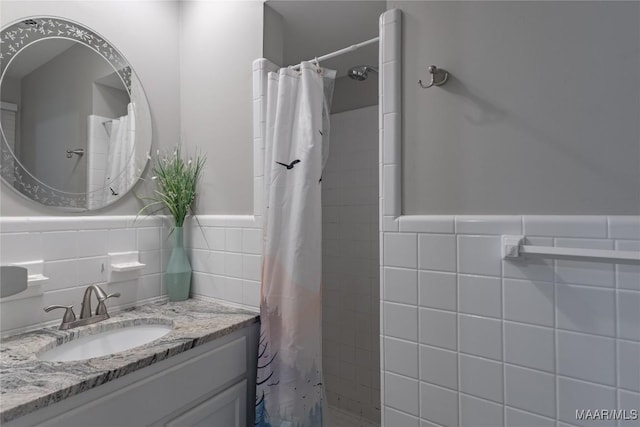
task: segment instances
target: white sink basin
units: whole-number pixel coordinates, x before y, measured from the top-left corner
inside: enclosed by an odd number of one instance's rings
[[[47,361],[77,361],[92,358],[106,356],[134,348],[151,342],[165,335],[171,331],[172,327],[168,325],[160,324],[147,324],[141,325],[129,326],[105,331],[73,340],[43,352],[37,355],[40,360]]]

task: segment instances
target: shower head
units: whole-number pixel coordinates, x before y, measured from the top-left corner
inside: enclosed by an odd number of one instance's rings
[[[368,72],[372,71],[378,74],[378,69],[375,67],[367,65],[360,65],[351,68],[348,72],[348,76],[352,79],[359,81],[365,81],[368,77]]]

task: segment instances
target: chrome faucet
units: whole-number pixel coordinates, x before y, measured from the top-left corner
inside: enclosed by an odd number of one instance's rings
[[[106,307],[105,302],[108,298],[115,297],[120,297],[120,293],[106,294],[97,284],[88,286],[85,290],[81,308],[80,319],[85,319],[93,317],[91,306],[91,293],[94,292],[98,301],[98,305],[96,309],[95,316],[107,316],[104,318],[109,318]]]
[[[81,309],[80,319],[76,321],[76,316],[73,310],[73,306],[51,305],[44,308],[45,313],[54,309],[61,308],[66,309],[59,329],[64,330],[95,323],[109,318],[105,302],[108,298],[115,297],[120,297],[120,293],[106,294],[98,285],[94,284],[87,287],[84,292]],[[92,314],[91,303],[91,293],[95,293],[98,303],[95,314]]]

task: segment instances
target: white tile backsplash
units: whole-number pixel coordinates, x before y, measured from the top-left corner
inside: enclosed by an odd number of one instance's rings
[[[242,229],[232,228],[226,228],[225,231],[225,250],[229,252],[242,252],[242,241],[243,243]]]
[[[104,255],[108,249],[108,244],[109,230],[79,230],[76,235],[77,239],[76,243],[78,252],[83,257],[87,257]],[[158,244],[156,244],[154,249],[158,249]]]
[[[79,310],[81,297],[86,286],[98,282],[110,292],[122,288],[122,297],[110,301],[108,306],[116,308],[130,306],[138,301],[162,298],[165,294],[162,288],[162,274],[167,248],[163,248],[160,238],[161,218],[126,216],[98,216],[42,217],[10,217],[0,218],[0,240],[1,246],[0,261],[2,265],[18,262],[44,260],[43,274],[49,279],[42,284],[43,295],[2,302],[2,335],[8,335],[19,331],[39,328],[46,322],[57,321],[62,317],[60,312],[43,313],[42,308],[50,304],[72,304]],[[139,251],[142,262],[148,266],[132,275],[113,275],[112,281],[126,280],[118,283],[108,283],[108,252]],[[25,231],[18,233],[8,232],[15,230]]]
[[[386,233],[384,239],[384,265],[388,266],[410,268],[417,268],[417,235],[412,233]]]
[[[608,218],[608,237],[612,239],[631,239],[640,240],[640,217],[636,216],[613,216]]]
[[[614,265],[592,262],[561,260],[556,260],[556,281],[560,283],[587,285],[607,287],[614,287]],[[591,239],[555,239],[555,246],[560,247],[596,249],[614,249],[614,243],[612,240],[602,239],[597,240]]]
[[[457,293],[456,274],[450,273],[427,271],[419,271],[419,302],[420,306],[455,311],[457,306]]]
[[[640,292],[621,290],[617,295],[618,334],[618,337],[629,340],[640,341]]]
[[[391,373],[385,373],[384,386],[385,396],[389,396],[386,402],[391,407],[415,416],[419,416],[420,406],[419,382],[413,379]]]
[[[557,352],[558,356],[557,363],[557,370],[558,374],[583,380],[612,386],[616,385],[615,364],[602,364],[603,360],[615,361],[615,339],[564,331],[557,331]]]
[[[503,364],[486,359],[467,355],[460,355],[459,359],[460,373],[460,391],[475,396],[501,403],[504,399],[503,380]]]
[[[44,268],[44,275],[49,278],[49,279],[45,286],[48,291],[58,290],[71,287],[75,287],[79,285],[78,278],[78,264],[76,259],[70,259],[72,260],[50,261],[46,262]]]
[[[156,250],[162,246],[161,235],[162,235],[161,228],[157,227],[147,227],[143,228],[139,228],[137,231],[137,250]],[[172,245],[175,240],[175,236],[172,232],[170,236],[165,236],[165,239],[168,238],[168,244]]]
[[[241,278],[243,270],[243,257],[241,253],[237,253],[225,252],[224,257],[224,272],[226,276],[237,278]]]
[[[384,425],[391,426],[417,427],[420,427],[420,418],[389,408],[385,413]]]
[[[509,320],[546,326],[554,326],[554,284],[550,283],[521,280],[504,279],[503,282],[505,306],[504,307],[504,318]]]
[[[555,368],[555,337],[553,328],[549,328],[504,321],[504,361],[508,363],[541,370],[553,372]]]
[[[618,264],[615,266],[616,274],[616,284],[619,289],[627,289],[640,291],[640,265],[622,264]],[[640,241],[616,241],[616,250],[635,251],[640,251]]]
[[[262,261],[262,257],[259,255],[242,254],[242,268],[243,278],[255,281],[261,280]]]
[[[103,257],[80,258],[75,261],[77,265],[77,276],[78,284],[90,284],[106,282],[107,278],[106,270],[108,258],[103,256]]]
[[[419,341],[420,345],[420,377],[420,413],[421,427],[469,425],[475,427],[563,427],[607,425],[637,425],[637,421],[626,422],[576,421],[576,409],[627,409],[640,407],[638,388],[638,351],[640,267],[636,265],[563,261],[548,258],[502,261],[500,240],[502,234],[523,234],[530,245],[552,246],[564,243],[612,247],[621,250],[640,250],[640,216],[509,215],[505,216],[401,215],[401,201],[398,197],[398,171],[394,168],[391,176],[381,166],[380,214],[385,214],[381,229],[382,267],[402,267],[418,271],[418,296],[420,307]],[[396,132],[384,133],[389,129],[397,128],[401,102],[401,91],[387,80],[398,72],[398,60],[402,53],[397,44],[402,24],[402,12],[390,9],[381,17],[381,72],[380,151],[388,154],[380,160],[396,158],[401,149],[401,138]],[[504,374],[505,404],[462,393],[452,379],[456,373],[452,361],[468,366],[468,351],[481,354],[473,359],[496,365],[496,375]],[[590,372],[576,360],[566,374],[580,376],[589,381],[562,375],[558,371],[559,340],[566,334],[583,334],[591,339],[598,359],[585,356],[594,372]],[[491,276],[502,281],[500,303],[489,285],[477,302],[473,298],[471,284],[458,276]],[[418,266],[408,243],[405,260],[398,253],[400,235],[415,232],[425,251],[418,250]],[[427,242],[446,241],[456,238],[455,269],[450,269],[450,244],[439,251]],[[390,405],[389,400],[398,398],[385,388],[382,397],[383,418]],[[563,355],[576,351],[579,346],[571,340],[562,344]],[[394,313],[382,312],[382,323],[392,328]],[[617,375],[616,385],[610,386],[593,381],[610,381],[612,368]],[[614,341],[617,347],[612,357],[609,345],[604,350],[600,344]],[[408,381],[407,393],[415,393],[415,383]],[[384,376],[387,361],[383,359],[382,370]],[[501,303],[500,316],[495,307]],[[475,314],[459,314],[462,310]]]
[[[503,406],[498,404],[460,393],[460,427],[499,426],[504,424],[503,419]]]
[[[500,276],[502,268],[501,257],[501,239],[497,236],[476,236],[458,235],[458,271],[461,273],[491,276]]]
[[[419,376],[420,380],[451,389],[456,390],[458,386],[458,365],[456,352],[429,346],[421,345],[419,350],[420,364],[420,372]]]
[[[588,333],[611,336],[615,335],[616,312],[615,303],[615,291],[610,289],[604,289],[586,286],[579,286],[559,284],[556,287],[556,324],[558,328]]]
[[[418,300],[418,279],[416,270],[414,270],[388,267],[384,269],[384,293],[385,299],[389,301],[410,304],[416,304]]]
[[[491,277],[464,275],[458,275],[459,303],[458,310],[463,313],[491,317],[500,318],[502,314],[502,297],[501,280],[496,277]]]
[[[445,311],[421,308],[419,314],[419,339],[421,343],[453,350],[457,350],[457,321],[455,313]],[[393,314],[386,311],[386,308],[384,313],[385,325],[389,324],[390,328],[396,323],[393,319],[389,320],[389,316]]]
[[[418,251],[419,255],[418,264],[419,269],[424,270],[438,270],[451,272],[456,271],[456,244],[455,237],[451,235],[420,234],[418,240]]]
[[[616,426],[616,421],[596,420],[580,421],[576,420],[576,410],[583,409],[593,409],[616,408],[616,393],[615,388],[603,386],[559,376],[557,380],[557,389],[558,419],[573,425],[584,426]]]
[[[399,231],[404,232],[436,233],[454,233],[454,216],[434,215],[406,215],[400,217],[399,224]],[[388,230],[385,227],[385,231],[392,231]]]
[[[459,347],[461,352],[497,360],[502,360],[502,322],[496,319],[461,314],[458,316],[459,326]]]
[[[420,383],[420,417],[425,420],[430,421],[445,426],[454,426],[458,425],[458,393],[454,391],[426,383]]]
[[[507,407],[505,413],[505,425],[513,427],[556,427],[555,419],[547,418],[513,408]]]
[[[415,378],[418,377],[418,345],[419,344],[391,338],[386,338],[384,344],[385,358],[388,362],[386,368],[388,371],[399,374]],[[362,363],[362,360],[358,360],[358,363]]]
[[[418,309],[415,307],[391,303],[384,303],[385,322],[384,325],[384,334],[387,336],[409,340],[417,341],[418,335]]]
[[[258,255],[262,253],[262,246],[263,242],[262,237],[262,230],[258,229],[242,229],[242,252],[246,254],[254,254]]]
[[[509,365],[505,365],[505,404],[537,414],[549,417],[555,417],[556,409],[555,386],[555,376],[551,374],[529,369]]]
[[[78,231],[59,231],[57,232],[45,232],[41,234],[42,238],[42,249],[44,260],[47,261],[66,259],[78,258],[83,255],[80,252],[78,245]]]
[[[129,229],[112,229],[108,231],[108,242],[107,246],[108,252],[125,252],[132,251],[137,249],[137,237],[136,233]]]
[[[640,392],[640,343],[619,340],[618,342],[617,355],[618,359],[617,366],[618,385],[621,388],[637,392]]]
[[[622,390],[618,390],[618,407],[626,411],[624,413],[625,418],[619,422],[618,427],[634,427],[634,423],[636,426],[638,422],[638,418],[637,416],[640,411],[640,393],[634,393]],[[628,408],[635,408],[637,412],[635,414],[631,411],[634,410]]]
[[[503,222],[484,217],[454,217],[457,234],[436,228],[425,217],[417,216],[406,222],[400,217],[400,232],[383,231],[383,253],[388,253],[387,242],[411,236],[407,248],[417,242],[417,265],[413,267],[413,252],[407,251],[412,261],[401,270],[410,279],[412,297],[414,271],[418,278],[418,314],[419,374],[415,379],[420,381],[422,410],[420,417],[423,425],[478,425],[485,416],[497,426],[592,425],[575,419],[575,410],[581,408],[621,408],[622,400],[616,400],[616,390],[636,397],[640,384],[638,369],[640,357],[640,267],[634,265],[545,259],[502,262],[500,254],[500,230],[517,231],[517,220]],[[638,250],[640,245],[633,235],[612,234],[610,226],[618,221],[605,217],[536,217],[522,217],[528,244],[536,245]],[[395,313],[384,312],[383,319],[385,326],[393,329]],[[393,354],[386,354],[386,366],[394,363]],[[455,239],[455,255],[451,257],[451,239]],[[383,260],[382,269],[394,268]],[[388,287],[386,274],[382,279],[384,288]],[[403,264],[401,256],[393,264]]]
[[[487,216],[482,216],[475,215],[471,216],[455,216],[455,232],[458,234],[486,234],[491,235],[510,234],[517,235],[522,234],[522,216],[501,216],[497,215]]]

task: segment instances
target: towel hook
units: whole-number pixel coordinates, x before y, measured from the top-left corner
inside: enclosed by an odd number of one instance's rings
[[[422,82],[422,80],[419,81],[420,86],[425,89],[434,86],[442,86],[447,82],[449,75],[448,71],[444,70],[445,69],[440,69],[433,65],[426,68],[431,75],[431,80],[429,84],[425,86]]]

